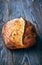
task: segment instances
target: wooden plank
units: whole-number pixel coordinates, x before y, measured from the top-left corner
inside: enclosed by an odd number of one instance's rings
[[[13,50],[12,51],[7,49],[4,45],[2,40],[2,36],[0,35],[0,57],[1,55],[0,60],[0,65],[42,65],[42,40],[41,42],[39,38],[37,41],[36,46],[28,49],[25,49]],[[0,12],[1,15],[0,20],[1,18],[0,27],[0,34],[1,34],[1,30],[4,23],[9,20],[22,16],[26,19],[31,21],[32,22],[30,23],[36,24],[37,27],[37,24],[39,29],[39,22],[36,21],[35,23],[33,22],[33,19],[35,22],[35,18],[36,19],[35,17],[37,17],[34,13],[34,16],[35,16],[34,19],[33,18],[32,14],[31,13],[31,9],[33,13],[34,11],[35,14],[36,10],[35,13],[34,10],[32,10],[32,1],[30,0],[9,0],[5,1],[6,0],[0,2],[1,3],[0,7],[1,5],[0,10],[1,8],[1,14]],[[38,14],[37,13],[37,15],[38,15]],[[40,22],[40,24],[41,24],[41,23]],[[39,44],[40,44],[40,45],[39,46]]]

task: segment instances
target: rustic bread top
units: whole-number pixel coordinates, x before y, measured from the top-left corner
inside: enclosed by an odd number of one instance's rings
[[[26,48],[30,46],[34,45],[34,44],[36,40],[34,39],[36,39],[36,35],[35,28],[33,25],[34,24],[32,24],[28,21],[24,20],[21,16],[20,18],[12,19],[14,20],[9,21],[5,24],[4,25],[2,29],[2,34],[3,40],[5,44],[6,47],[12,49],[22,48]]]

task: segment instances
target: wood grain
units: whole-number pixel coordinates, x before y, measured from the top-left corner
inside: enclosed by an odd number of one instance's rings
[[[40,3],[40,0],[0,0],[0,65],[42,65],[42,10],[40,6],[40,4],[42,1]],[[35,26],[37,30],[37,34],[40,36],[37,37],[37,41],[35,46],[31,48],[27,49],[11,50],[8,50],[4,45],[2,40],[2,36],[1,33],[3,24],[9,20],[19,17],[22,16],[26,19],[31,21]]]

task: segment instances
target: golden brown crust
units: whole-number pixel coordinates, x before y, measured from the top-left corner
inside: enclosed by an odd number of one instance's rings
[[[31,24],[29,21],[25,20],[25,22],[23,22],[24,20],[18,18],[15,20],[14,18],[13,20],[9,21],[6,24],[4,24],[3,28],[2,28],[2,38],[3,38],[3,40],[6,47],[10,49],[26,48],[34,45],[36,41],[36,31],[35,28],[33,24]],[[19,33],[17,33],[18,32],[17,30],[19,30]],[[19,27],[19,25],[23,27]],[[17,25],[15,26],[15,25]],[[25,25],[23,26],[23,25]],[[20,31],[21,30],[21,32]],[[23,31],[23,30],[25,30]],[[19,35],[21,35],[19,36]],[[15,38],[17,38],[15,39]],[[22,21],[22,22],[21,21]],[[14,22],[15,22],[15,23]],[[16,23],[17,22],[17,23]],[[20,23],[19,22],[20,22]],[[25,24],[24,24],[25,23]],[[16,27],[17,26],[17,27]],[[18,28],[18,29],[17,28]],[[17,30],[16,29],[17,29]],[[20,37],[20,38],[19,37]],[[21,37],[22,37],[22,38]],[[21,38],[21,39],[20,39]],[[22,39],[22,40],[21,40]]]

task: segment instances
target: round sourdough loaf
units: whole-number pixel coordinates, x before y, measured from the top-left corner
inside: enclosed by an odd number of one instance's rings
[[[36,31],[34,25],[28,21],[23,19],[22,17],[18,18],[17,18],[9,21],[5,23],[2,29],[2,36],[5,46],[10,49],[16,49],[23,48],[27,48],[33,46],[36,42]]]

